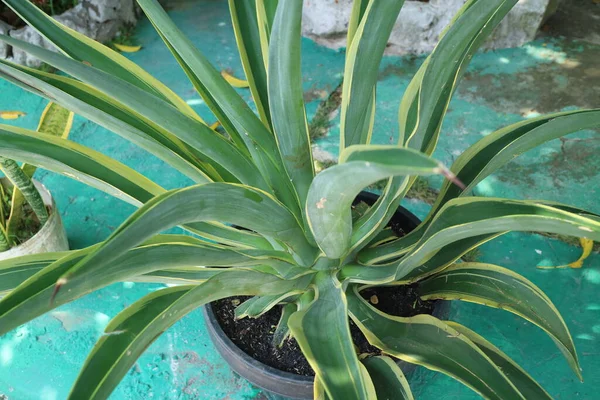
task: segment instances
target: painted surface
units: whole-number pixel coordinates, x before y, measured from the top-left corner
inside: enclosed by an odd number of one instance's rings
[[[595,399],[600,388],[600,257],[594,253],[580,270],[538,270],[537,265],[560,265],[577,259],[580,249],[539,235],[509,234],[484,246],[479,260],[506,266],[526,276],[548,293],[571,328],[583,367],[584,385],[577,381],[552,341],[540,330],[512,314],[475,305],[455,303],[451,317],[482,334],[520,363],[557,399]],[[547,37],[520,48],[483,53],[476,56],[450,107],[436,157],[448,164],[477,139],[505,125],[541,113],[574,108],[600,106],[600,46]],[[64,400],[80,366],[110,318],[142,296],[161,286],[125,283],[108,287],[40,318],[0,338],[0,393],[12,400]],[[209,341],[200,312],[194,312],[178,323],[147,350],[110,399],[244,399],[265,398],[261,392],[233,374],[217,354]],[[600,137],[597,132],[580,132],[563,141],[554,141],[517,159],[478,187],[478,194],[516,198],[543,198],[572,204],[599,212]],[[82,248],[104,239],[134,210],[132,206],[64,177],[41,171],[36,176],[53,192],[64,220],[72,248]],[[170,15],[219,69],[230,69],[235,76],[242,77],[225,1],[172,0]],[[186,185],[188,180],[157,159],[93,123],[77,118],[73,128],[72,139],[116,158],[168,188]],[[144,49],[128,56],[171,87],[210,122],[214,122],[203,103],[147,21],[143,20],[137,28],[137,39]],[[377,119],[374,138],[376,143],[392,143],[397,134],[397,110],[401,95],[423,58],[385,58],[378,87]],[[324,49],[305,39],[303,58],[308,115],[313,115],[318,104],[340,83],[343,69],[343,53]],[[442,375],[421,369],[413,377],[413,389],[418,399],[478,399],[468,388]],[[46,102],[5,82],[0,82],[0,109],[24,110],[28,115],[16,121],[1,121],[34,129]],[[334,120],[328,136],[318,142],[321,148],[336,155],[340,121]],[[406,205],[423,217],[428,205],[408,199]],[[432,179],[431,184],[435,188],[440,183]],[[239,91],[248,100],[248,91]]]

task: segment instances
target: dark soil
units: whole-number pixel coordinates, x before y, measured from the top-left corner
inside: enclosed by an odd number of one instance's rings
[[[276,307],[257,319],[247,318],[239,320],[234,319],[235,308],[250,297],[229,297],[211,304],[220,325],[229,338],[242,350],[255,359],[265,364],[283,371],[306,376],[314,376],[314,372],[301,352],[297,342],[293,339],[287,340],[281,348],[272,344],[272,338],[281,315],[281,306]],[[417,294],[416,285],[404,286],[377,287],[364,290],[361,295],[382,312],[397,316],[408,317],[420,314],[432,314],[434,302],[422,301]],[[353,340],[360,354],[378,355],[382,352],[369,344],[364,336],[351,320],[350,327]]]

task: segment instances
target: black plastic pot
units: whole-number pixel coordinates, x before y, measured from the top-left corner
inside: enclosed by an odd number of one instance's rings
[[[224,332],[219,324],[211,304],[202,308],[210,337],[219,353],[234,371],[255,385],[273,394],[291,399],[305,399],[309,400],[313,398],[313,377],[302,376],[282,371],[264,364],[254,359],[238,348]],[[391,223],[397,224],[407,233],[416,228],[420,222],[416,216],[403,207],[399,207],[392,219]],[[449,312],[449,301],[436,301],[432,315],[440,319],[447,319]],[[379,199],[377,195],[367,192],[362,192],[355,202],[363,201],[371,206]],[[411,374],[417,366],[399,360],[398,364],[406,375]]]

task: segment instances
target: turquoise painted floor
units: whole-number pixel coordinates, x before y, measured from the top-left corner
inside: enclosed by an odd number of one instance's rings
[[[543,332],[509,313],[467,304],[455,304],[451,317],[479,332],[498,345],[530,372],[557,399],[596,399],[600,390],[600,257],[595,252],[580,270],[538,270],[535,266],[564,264],[578,258],[580,249],[540,235],[510,234],[483,246],[479,260],[509,267],[535,282],[551,297],[571,328],[580,356],[585,383],[578,382],[552,342]],[[574,108],[600,106],[600,45],[565,38],[548,36],[516,49],[490,51],[476,56],[450,107],[436,157],[449,164],[468,146],[501,126],[543,113]],[[0,398],[14,400],[64,400],[81,364],[111,317],[136,300],[161,286],[126,283],[108,287],[36,320],[0,338]],[[200,311],[187,316],[152,345],[116,390],[110,399],[262,399],[265,395],[232,372],[218,356],[208,338]],[[561,201],[599,212],[600,138],[597,132],[581,132],[561,141],[555,141],[522,156],[479,185],[475,191],[480,195]],[[63,216],[72,248],[82,248],[104,239],[134,210],[131,206],[62,176],[40,171],[37,176],[53,193]],[[242,75],[225,1],[172,0],[169,14],[220,69],[230,69],[237,77]],[[116,158],[169,188],[187,185],[186,179],[153,157],[93,123],[77,118],[70,138]],[[423,59],[410,57],[385,57],[380,76],[374,142],[391,144],[397,134],[397,110],[401,94]],[[139,22],[135,37],[143,49],[129,57],[166,83],[212,123],[209,112],[146,19]],[[311,117],[318,106],[340,82],[344,53],[323,48],[305,39],[303,57],[307,111]],[[439,374],[421,369],[411,378],[417,399],[474,399],[479,398],[460,384]],[[46,102],[5,82],[0,82],[0,110],[13,109],[27,112],[27,116],[11,123],[33,129]],[[327,137],[319,141],[319,148],[336,155],[339,127],[335,118]],[[408,199],[405,205],[423,217],[429,205]],[[431,179],[432,188],[441,182]],[[249,92],[239,91],[249,100]]]

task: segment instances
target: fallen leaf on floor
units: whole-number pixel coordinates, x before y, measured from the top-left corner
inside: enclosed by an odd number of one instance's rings
[[[239,79],[233,76],[226,71],[222,71],[221,74],[230,85],[237,88],[245,88],[249,87],[249,85],[248,81]]]
[[[588,258],[591,253],[593,249],[594,242],[592,240],[585,238],[578,238],[583,251],[581,256],[575,261],[568,264],[554,267],[550,266],[538,266],[539,269],[551,269],[572,268],[577,269],[582,268],[584,261]]]
[[[19,111],[0,111],[0,118],[6,120],[14,120],[26,115],[26,113]]]
[[[130,46],[126,45],[118,44],[115,43],[114,45],[119,51],[127,53],[134,53],[139,51],[142,47],[143,46]]]
[[[221,125],[219,121],[216,122],[211,125],[210,126],[211,129],[214,130],[215,130]]]

